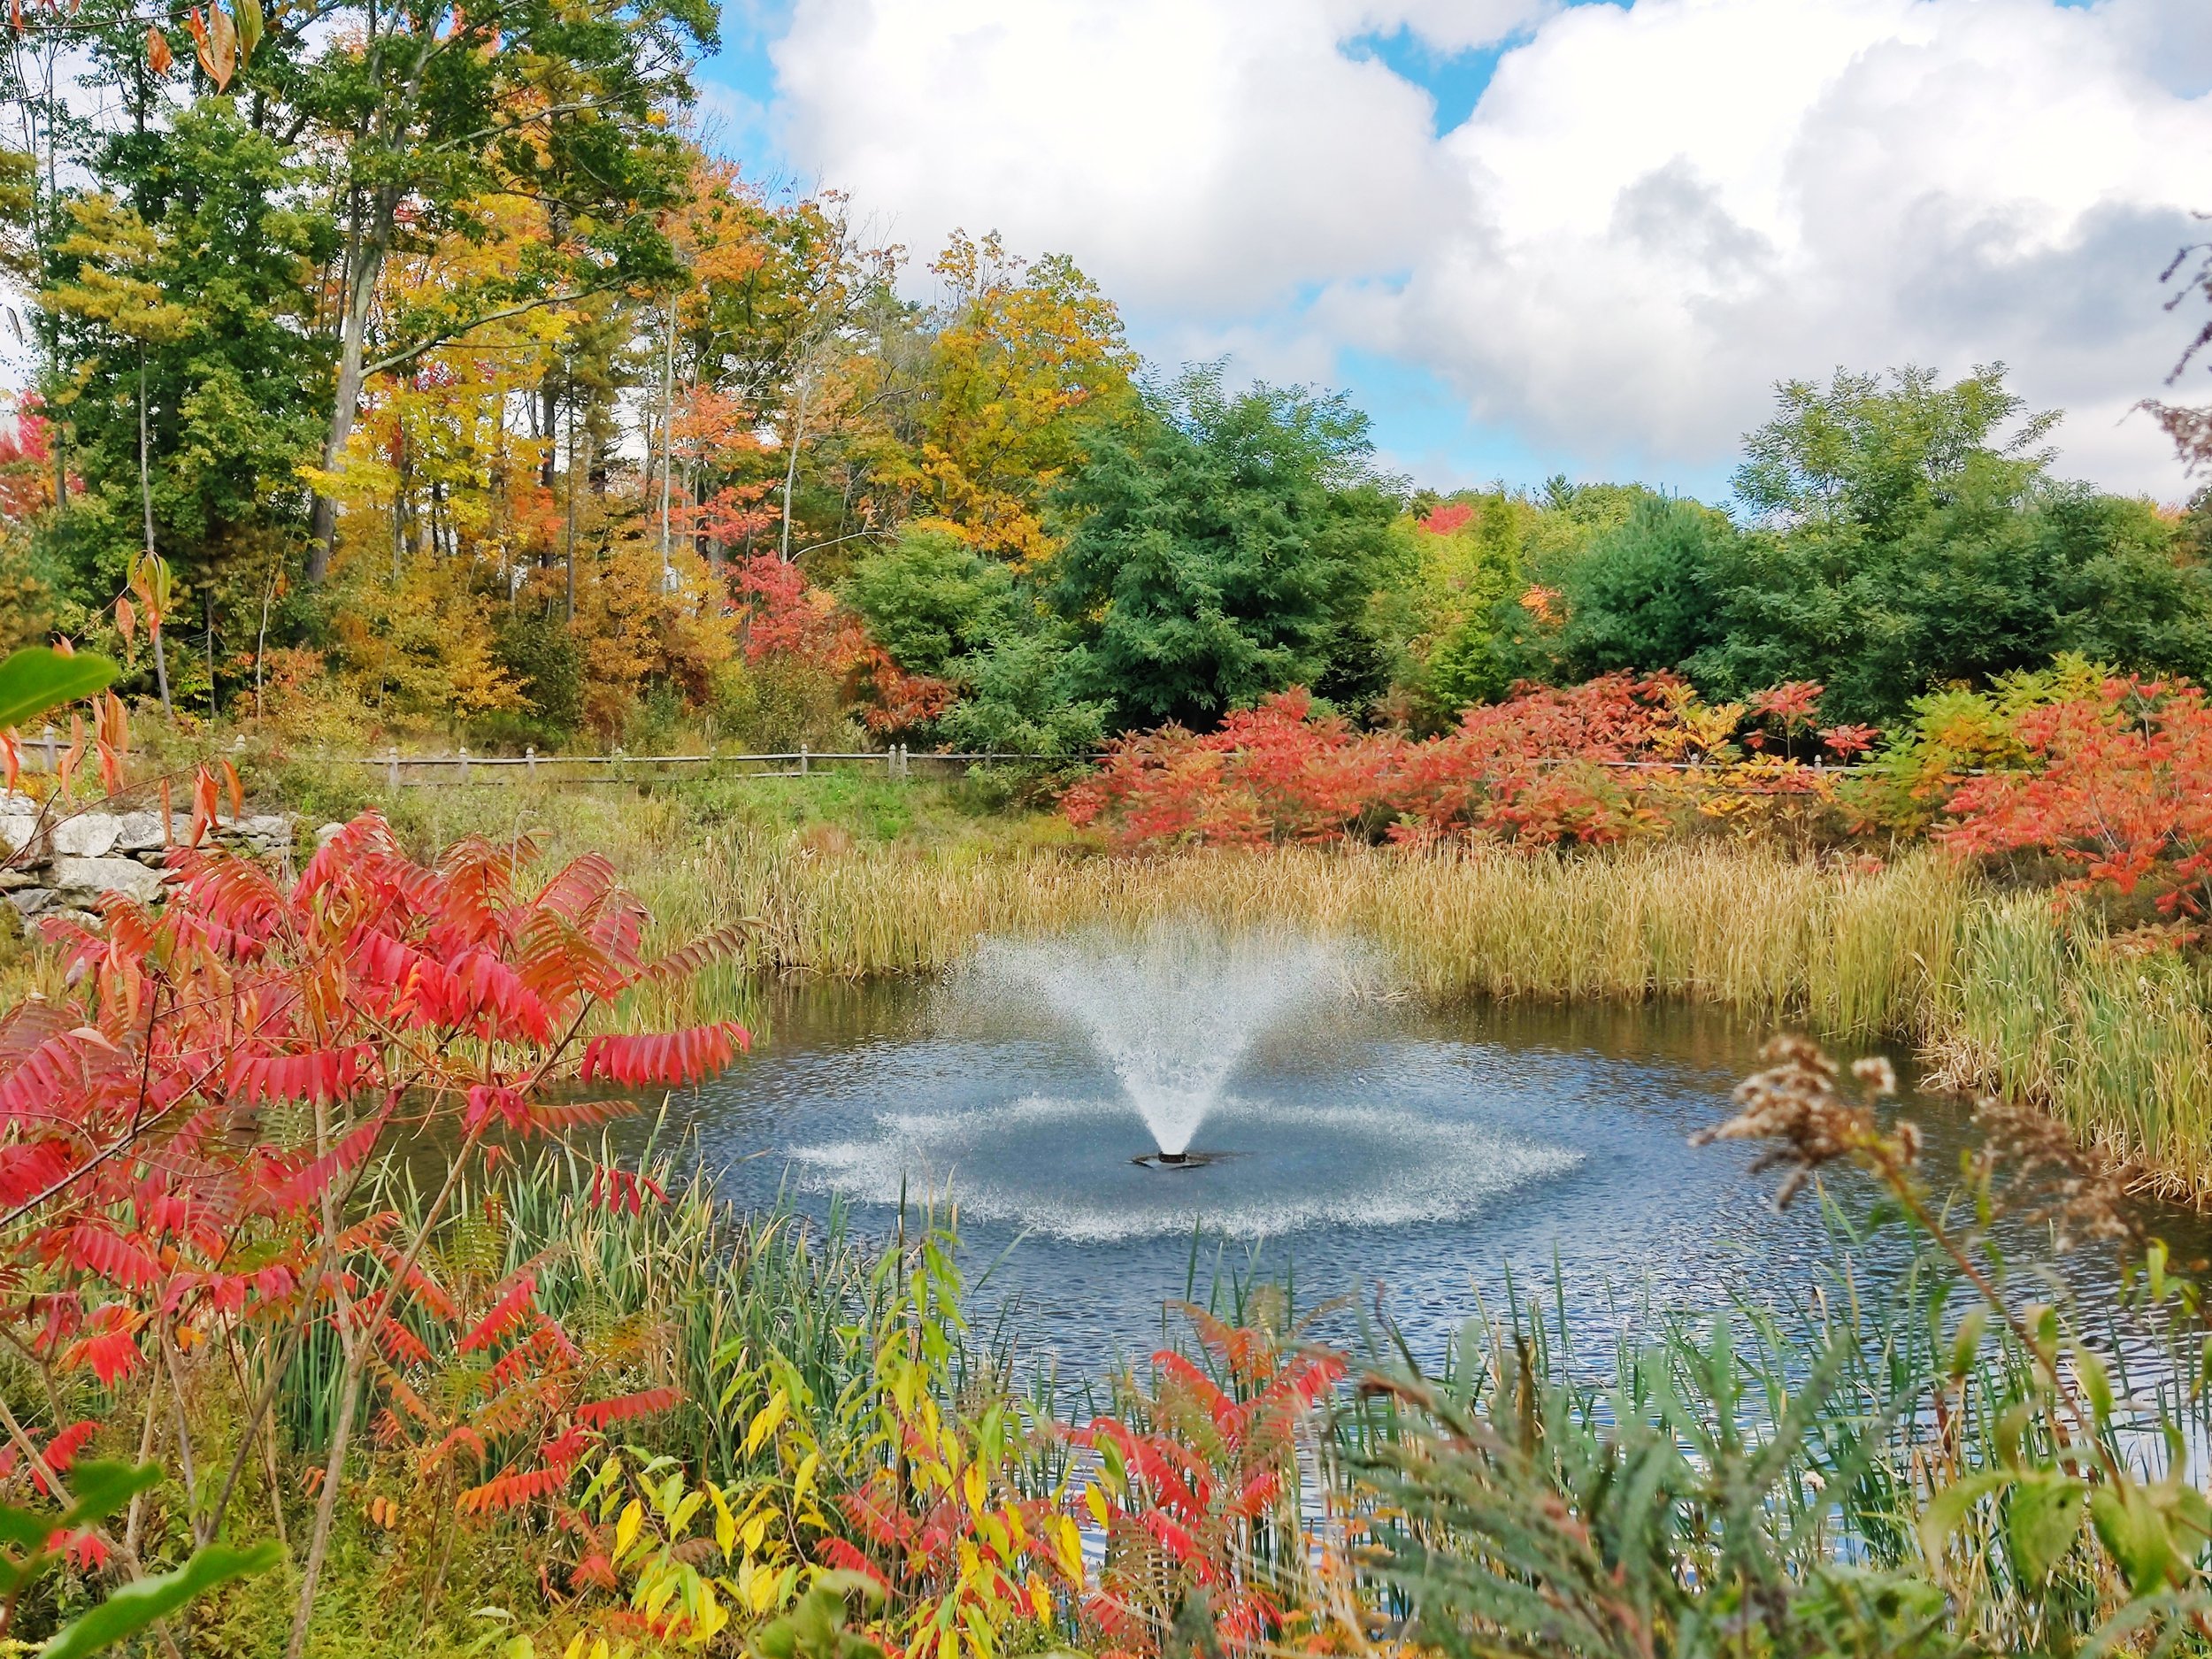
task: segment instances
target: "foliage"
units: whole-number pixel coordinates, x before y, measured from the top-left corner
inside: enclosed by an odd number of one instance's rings
[[[288,887],[250,863],[183,848],[159,910],[111,899],[97,933],[66,921],[48,929],[73,972],[65,1000],[25,1002],[0,1021],[0,1104],[10,1115],[0,1164],[0,1196],[27,1225],[14,1247],[21,1288],[6,1313],[50,1399],[81,1372],[111,1387],[141,1378],[150,1413],[169,1390],[184,1429],[191,1402],[212,1394],[244,1428],[235,1448],[182,1441],[186,1467],[229,1468],[219,1480],[187,1479],[175,1524],[196,1545],[220,1536],[290,1355],[311,1334],[327,1331],[343,1355],[290,1645],[305,1638],[364,1391],[385,1400],[380,1434],[418,1440],[426,1471],[448,1471],[463,1511],[544,1499],[611,1425],[656,1405],[588,1391],[596,1374],[537,1303],[529,1271],[452,1287],[439,1283],[430,1240],[466,1166],[511,1137],[557,1134],[629,1108],[592,1094],[692,1081],[726,1064],[745,1034],[726,1022],[634,1037],[586,1027],[625,991],[695,970],[712,945],[654,963],[641,952],[643,914],[601,861],[577,861],[534,892],[517,885],[527,847],[465,843],[429,867],[411,862],[373,815],[329,841]],[[392,1210],[357,1214],[351,1202],[402,1107],[417,1125],[441,1125],[452,1135],[436,1197],[408,1225]],[[434,1405],[406,1373],[442,1368],[448,1382]],[[196,795],[194,842],[216,809],[211,783]]]
[[[933,345],[933,396],[923,421],[918,466],[927,515],[953,527],[953,534],[989,557],[1021,565],[1039,565],[1055,549],[1041,515],[1046,497],[1079,460],[1085,429],[1117,418],[1132,400],[1131,360],[1117,309],[1066,256],[1048,256],[1031,266],[1009,257],[994,233],[979,244],[959,232],[931,267],[949,290]]]
[[[2033,848],[2050,853],[2080,871],[2070,886],[2108,885],[2124,896],[2144,888],[2165,915],[2200,919],[2212,905],[2212,711],[2197,686],[2114,678],[2085,695],[2026,708],[2014,720],[2012,735],[2027,757],[2025,772],[1991,773],[1968,780],[1953,796],[1944,840],[1962,852],[1989,854]]]
[[[1167,840],[1231,844],[1385,835],[1404,843],[1474,836],[1540,844],[1608,842],[1656,833],[1684,812],[1728,819],[1797,799],[1816,804],[1833,796],[1834,777],[1796,758],[1757,754],[1768,739],[1755,723],[1772,715],[1793,734],[1807,726],[1822,688],[1806,684],[1774,688],[1752,704],[1705,705],[1684,681],[1664,675],[1639,680],[1617,673],[1565,691],[1526,687],[1507,702],[1469,708],[1456,730],[1425,741],[1356,732],[1343,718],[1322,713],[1297,690],[1233,714],[1202,737],[1172,726],[1118,742],[1097,774],[1069,791],[1066,809],[1076,824],[1106,823],[1125,845]],[[1824,742],[1855,751],[1869,740],[1859,731],[1832,727]]]
[[[841,595],[856,611],[872,637],[903,672],[941,679],[948,679],[956,659],[981,649],[1010,619],[1014,601],[1012,584],[1002,565],[990,561],[949,532],[918,528],[903,534],[896,543],[858,562]]]
[[[2036,416],[2003,436],[2022,406],[1993,367],[1946,388],[1925,371],[1902,370],[1885,389],[1870,377],[1839,374],[1826,391],[1795,383],[1783,388],[1784,413],[1746,442],[1750,457],[1738,474],[1738,495],[1769,526],[1744,540],[1716,580],[1724,611],[1721,634],[1690,665],[1700,685],[1726,695],[1784,679],[1816,679],[1829,686],[1832,717],[1877,724],[1894,722],[1912,697],[1954,681],[1972,684],[2002,672],[2040,668],[2057,652],[2113,653],[2130,669],[2201,676],[2212,664],[2212,577],[2200,562],[2171,558],[2172,528],[2143,503],[2120,502],[2049,481],[2039,442],[2054,418]]]
[[[1105,1532],[1103,1565],[1086,1610],[1104,1638],[1104,1654],[1157,1655],[1168,1651],[1194,1608],[1224,1652],[1264,1651],[1279,1640],[1290,1615],[1309,1606],[1298,1453],[1302,1431],[1345,1372],[1340,1356],[1296,1348],[1279,1325],[1280,1297],[1264,1297],[1234,1329],[1202,1308],[1185,1307],[1200,1342],[1196,1356],[1165,1348],[1153,1356],[1154,1386],[1147,1393],[1125,1379],[1117,1388],[1117,1415],[1095,1419],[1078,1439],[1099,1456],[1098,1476],[1085,1494],[1090,1515]]]
[[[1686,500],[1654,498],[1639,503],[1623,524],[1600,533],[1555,576],[1563,619],[1554,647],[1563,672],[1575,679],[1611,672],[1692,672],[1698,658],[1723,639],[1720,584],[1729,571],[1737,530],[1724,516]]]
[[[1048,596],[1071,632],[1068,686],[1074,699],[1106,702],[1117,730],[1173,721],[1201,727],[1262,695],[1300,682],[1350,699],[1379,692],[1379,653],[1363,628],[1367,594],[1386,553],[1395,503],[1372,470],[1367,423],[1341,399],[1262,386],[1232,395],[1216,370],[1198,370],[1146,398],[1143,414],[1130,430],[1101,433],[1086,467],[1061,497],[1074,528],[1053,566]]]
[[[32,648],[12,652],[0,661],[0,730],[21,727],[54,710],[101,691],[116,677],[116,664],[97,656],[62,652],[50,648]]]

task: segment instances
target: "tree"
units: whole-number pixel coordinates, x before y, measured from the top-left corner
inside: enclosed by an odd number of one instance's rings
[[[2041,666],[2063,649],[2105,657],[2121,669],[2203,673],[2212,637],[2212,572],[2181,546],[2174,527],[2147,509],[2049,479],[2047,453],[2034,448],[2055,418],[2036,415],[2005,433],[2023,407],[1993,367],[1947,388],[1924,370],[1898,371],[1885,388],[1871,377],[1840,374],[1825,392],[1797,384],[1782,388],[1783,413],[1746,441],[1750,458],[1736,476],[1739,497],[1761,518],[1760,529],[1732,543],[1712,580],[1721,611],[1720,636],[1690,659],[1689,672],[1706,690],[1730,696],[1784,680],[1824,681],[1831,718],[1888,725],[1916,696],[1938,686]]]
[[[920,468],[926,511],[949,523],[962,538],[992,557],[1028,566],[1048,557],[1054,544],[1041,517],[1045,498],[1080,457],[1084,434],[1127,409],[1133,365],[1117,309],[1066,256],[1048,255],[1032,265],[1008,255],[995,233],[978,243],[959,232],[931,267],[948,285],[928,366],[930,393],[920,434]]]
[[[1726,516],[1687,500],[1651,497],[1638,503],[1624,523],[1598,534],[1580,553],[1560,562],[1545,574],[1557,590],[1563,620],[1556,642],[1561,671],[1568,678],[1583,679],[1623,669],[1640,672],[1682,670],[1722,638],[1721,588],[1731,570],[1738,532]]]
[[[869,555],[856,565],[842,588],[842,596],[866,624],[872,636],[907,672],[945,678],[955,659],[983,649],[1009,626],[1016,601],[1013,583],[1005,568],[943,529],[920,528],[909,531],[889,548]]]
[[[1369,696],[1381,688],[1382,656],[1365,624],[1365,607],[1399,508],[1391,485],[1373,472],[1368,423],[1343,397],[1262,385],[1232,395],[1214,368],[1190,371],[1166,390],[1148,393],[1138,419],[1096,433],[1087,461],[1056,500],[1073,527],[1049,570],[1047,591],[1073,641],[1067,672],[1071,695],[1110,706],[1115,730],[1177,721],[1201,727],[1275,689],[1307,682],[1326,695]]]
[[[334,470],[348,442],[366,381],[497,318],[675,278],[678,270],[659,215],[680,199],[687,163],[665,122],[670,105],[689,98],[686,65],[716,41],[711,0],[650,0],[629,5],[591,0],[580,10],[548,0],[492,0],[461,12],[436,5],[357,4],[283,19],[270,78],[337,156],[343,240],[334,388],[323,465]],[[521,271],[431,295],[396,294],[379,314],[380,276],[394,252],[478,230],[498,203],[535,203],[544,215],[537,256]],[[308,576],[322,580],[335,530],[334,503],[319,495]]]
[[[313,459],[328,392],[327,361],[310,337],[314,265],[335,247],[328,223],[296,206],[297,165],[275,142],[247,125],[228,99],[215,97],[179,111],[166,128],[119,134],[104,148],[96,170],[119,193],[82,196],[68,204],[73,229],[52,249],[43,302],[66,373],[46,388],[46,401],[68,421],[74,457],[91,484],[54,539],[74,621],[98,612],[124,585],[130,565],[157,549],[175,572],[180,614],[211,613],[215,588],[227,586],[226,612],[250,608],[278,555],[295,548],[309,509],[298,469]]]
[[[1746,457],[1733,477],[1736,497],[1758,521],[1787,528],[1809,527],[1844,541],[1895,539],[1936,509],[1968,499],[2018,500],[2047,468],[2053,453],[2038,446],[2061,417],[2055,411],[2026,416],[2008,435],[2002,432],[2026,407],[2004,384],[2005,365],[1997,363],[1946,388],[1934,372],[1909,365],[1882,377],[1838,370],[1825,389],[1806,381],[1785,381],[1777,388],[1780,413],[1745,439]]]

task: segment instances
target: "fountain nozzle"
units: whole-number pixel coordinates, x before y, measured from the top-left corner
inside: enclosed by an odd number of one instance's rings
[[[1200,1168],[1217,1161],[1225,1155],[1218,1152],[1194,1151],[1170,1152],[1162,1149],[1134,1156],[1131,1161],[1140,1166],[1154,1170],[1187,1170]]]

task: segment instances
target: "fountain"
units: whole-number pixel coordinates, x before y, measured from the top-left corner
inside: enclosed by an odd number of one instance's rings
[[[1193,1141],[1252,1045],[1293,1018],[1354,994],[1372,972],[1363,955],[1332,941],[1273,932],[1223,933],[1196,928],[1156,926],[1132,940],[1084,934],[1042,941],[1000,941],[985,946],[970,972],[969,994],[1000,998],[1028,996],[1039,1012],[1076,1025],[1110,1065],[1153,1139],[1154,1148],[1132,1161],[1152,1170],[1188,1170],[1216,1161],[1217,1155],[1192,1151]]]
[[[799,1188],[887,1207],[924,1195],[956,1203],[964,1227],[995,1225],[1093,1243],[1208,1234],[1261,1240],[1325,1228],[1386,1229],[1454,1222],[1579,1164],[1580,1153],[1492,1118],[1494,1088],[1415,1080],[1435,1051],[1395,1051],[1379,1037],[1398,1018],[1374,956],[1353,944],[1285,930],[1237,932],[1189,925],[988,942],[931,998],[915,1029],[871,1047],[833,1102],[817,1094],[794,1104],[781,1163]]]

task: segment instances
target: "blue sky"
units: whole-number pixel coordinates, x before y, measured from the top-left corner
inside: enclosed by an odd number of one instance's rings
[[[1624,477],[1716,500],[1725,495],[1738,435],[1764,415],[1774,380],[1915,361],[1957,372],[2001,357],[2032,403],[2067,407],[2065,468],[2113,487],[2176,498],[2185,487],[2131,404],[2156,392],[2179,327],[2160,310],[2154,272],[2208,195],[2199,162],[2212,145],[2212,4],[2203,0],[733,0],[702,80],[718,144],[757,178],[842,187],[923,260],[951,227],[1001,230],[1018,252],[1069,251],[1121,304],[1135,345],[1156,361],[1225,355],[1234,373],[1341,387],[1368,411],[1386,460],[1428,485]]]

